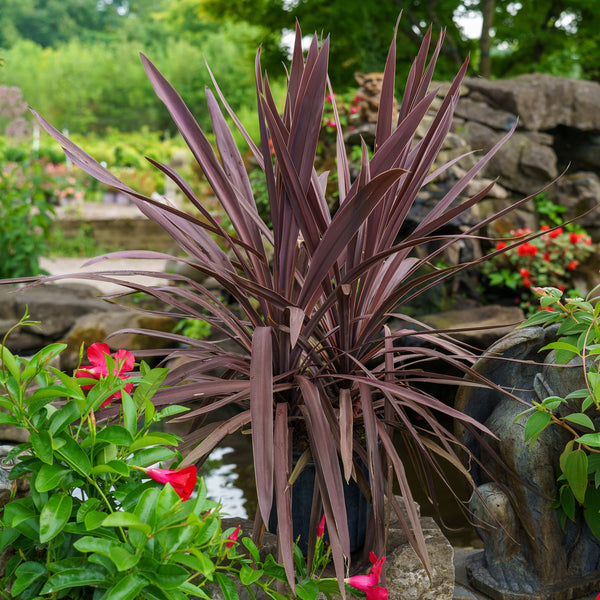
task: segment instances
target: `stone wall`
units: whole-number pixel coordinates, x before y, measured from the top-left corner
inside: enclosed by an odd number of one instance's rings
[[[600,241],[600,212],[597,208],[600,196],[600,84],[540,74],[531,74],[505,80],[492,81],[481,79],[467,78],[461,91],[461,98],[456,109],[452,132],[466,142],[467,146],[475,150],[488,151],[517,123],[517,129],[481,173],[484,178],[497,179],[506,196],[493,203],[490,209],[496,209],[512,199],[536,193],[559,177],[558,181],[547,190],[548,199],[566,208],[565,221],[585,214],[579,222],[590,232],[594,241]],[[517,225],[536,226],[535,215],[519,212],[514,217]],[[532,202],[528,211],[533,212]]]

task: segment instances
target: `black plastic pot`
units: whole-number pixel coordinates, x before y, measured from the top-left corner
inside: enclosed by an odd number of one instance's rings
[[[305,467],[296,480],[292,487],[292,516],[294,541],[299,538],[298,543],[299,548],[306,554],[308,548],[309,530],[314,486],[315,482],[315,467],[311,460]],[[351,479],[347,485],[343,480],[343,485],[350,540],[350,548],[351,552],[361,549],[364,545],[369,514],[370,505],[355,481]],[[277,524],[276,509],[274,505],[269,520],[269,530],[275,533]],[[362,471],[367,475],[367,467],[361,464]],[[294,453],[294,461],[301,455]],[[327,530],[325,530],[325,539],[327,539]]]

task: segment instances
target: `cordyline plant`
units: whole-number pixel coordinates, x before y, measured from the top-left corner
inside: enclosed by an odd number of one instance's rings
[[[396,44],[394,35],[385,69],[373,157],[364,146],[360,175],[352,182],[338,116],[337,159],[340,208],[332,215],[325,199],[326,176],[313,169],[326,94],[334,98],[327,76],[329,40],[313,39],[305,57],[301,47],[302,32],[298,26],[283,110],[280,114],[257,56],[255,68],[260,142],[256,145],[213,83],[226,112],[239,128],[265,177],[270,205],[272,229],[260,219],[243,162],[215,95],[206,90],[217,153],[176,91],[144,55],[141,59],[155,91],[167,107],[230,221],[236,235],[229,235],[181,177],[168,166],[150,161],[174,181],[198,211],[197,217],[146,197],[130,189],[41,118],[40,122],[62,145],[71,160],[95,178],[133,197],[143,213],[170,233],[186,257],[147,251],[113,253],[99,257],[168,258],[185,263],[201,274],[214,278],[235,302],[233,309],[201,284],[178,273],[160,273],[171,283],[154,287],[130,282],[127,276],[137,271],[101,271],[79,277],[117,281],[168,304],[170,316],[204,318],[236,347],[190,339],[177,334],[155,333],[179,346],[171,354],[190,358],[169,372],[170,389],[157,395],[157,404],[196,402],[186,418],[200,419],[212,415],[212,423],[194,428],[189,439],[200,443],[187,454],[182,467],[204,458],[227,435],[239,429],[251,429],[259,511],[256,518],[267,524],[276,505],[280,548],[289,579],[293,583],[291,485],[300,467],[293,473],[292,450],[305,451],[299,465],[312,456],[317,477],[310,530],[315,531],[323,507],[338,581],[342,582],[350,545],[342,482],[356,476],[370,502],[374,537],[365,544],[379,556],[384,552],[387,496],[420,557],[428,568],[425,543],[398,447],[404,447],[428,478],[448,461],[460,468],[457,439],[440,423],[440,416],[456,418],[469,428],[485,428],[423,390],[420,383],[462,384],[462,378],[441,375],[434,361],[442,360],[467,371],[468,353],[447,336],[433,333],[401,312],[402,307],[468,264],[437,271],[427,268],[433,258],[462,237],[472,235],[492,219],[485,220],[462,235],[440,235],[441,228],[487,195],[492,184],[473,197],[457,202],[466,185],[498,149],[503,141],[477,163],[437,204],[415,229],[402,237],[398,235],[419,191],[449,165],[434,165],[451,124],[467,62],[461,67],[422,140],[415,134],[438,92],[428,91],[444,34],[432,48],[431,30],[427,33],[406,83],[397,123],[392,122]],[[394,479],[406,501],[408,519],[404,518],[391,493]],[[388,323],[396,317],[409,324],[394,333]],[[356,456],[368,467],[368,485],[361,475]],[[223,418],[222,407],[236,407],[236,416]],[[436,248],[418,259],[415,248]],[[423,343],[414,345],[415,334]]]

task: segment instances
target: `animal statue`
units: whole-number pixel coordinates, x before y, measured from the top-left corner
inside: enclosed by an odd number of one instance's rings
[[[360,112],[355,115],[353,124],[368,123],[376,123],[377,119],[383,81],[383,73],[376,72],[366,73],[355,72],[354,76],[359,86],[357,94],[361,101],[360,108]],[[398,107],[397,102],[394,98],[394,114],[393,121],[396,121],[398,113]]]
[[[524,430],[528,415],[520,416],[534,400],[541,401],[550,396],[565,397],[569,392],[583,387],[583,376],[580,363],[558,368],[554,361],[554,351],[539,351],[556,338],[556,328],[528,327],[514,331],[494,344],[474,365],[475,371],[510,394],[493,387],[462,386],[457,393],[455,407],[484,424],[496,436],[485,435],[480,438],[472,431],[459,426],[457,435],[481,462],[472,466],[472,474],[479,492],[473,495],[470,506],[477,530],[484,543],[484,550],[467,562],[467,573],[473,587],[498,600],[569,600],[596,591],[600,577],[600,541],[593,536],[581,513],[561,527],[558,512],[551,506],[557,492],[556,476],[559,459],[567,441],[558,427],[547,427],[531,446],[525,439]]]

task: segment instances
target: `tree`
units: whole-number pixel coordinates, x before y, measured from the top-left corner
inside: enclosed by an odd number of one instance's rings
[[[408,2],[397,0],[375,3],[362,0],[301,0],[297,2],[286,0],[258,0],[252,3],[245,0],[195,0],[201,14],[217,19],[225,18],[245,21],[261,27],[262,60],[263,66],[269,71],[275,68],[280,72],[282,59],[286,51],[281,42],[283,30],[292,29],[297,18],[304,33],[308,35],[314,32],[332,37],[330,61],[330,74],[334,85],[343,87],[355,85],[353,73],[381,70],[385,62],[389,42],[397,17],[401,13],[398,55],[398,70],[401,74],[406,72],[425,32],[431,23],[436,30],[446,28],[446,40],[438,66],[437,77],[441,78],[455,72],[473,46],[473,42],[463,37],[453,18],[454,12],[461,4],[460,0],[444,0],[432,1],[412,0]],[[188,3],[193,0],[179,0]],[[173,3],[175,10],[178,0]]]

